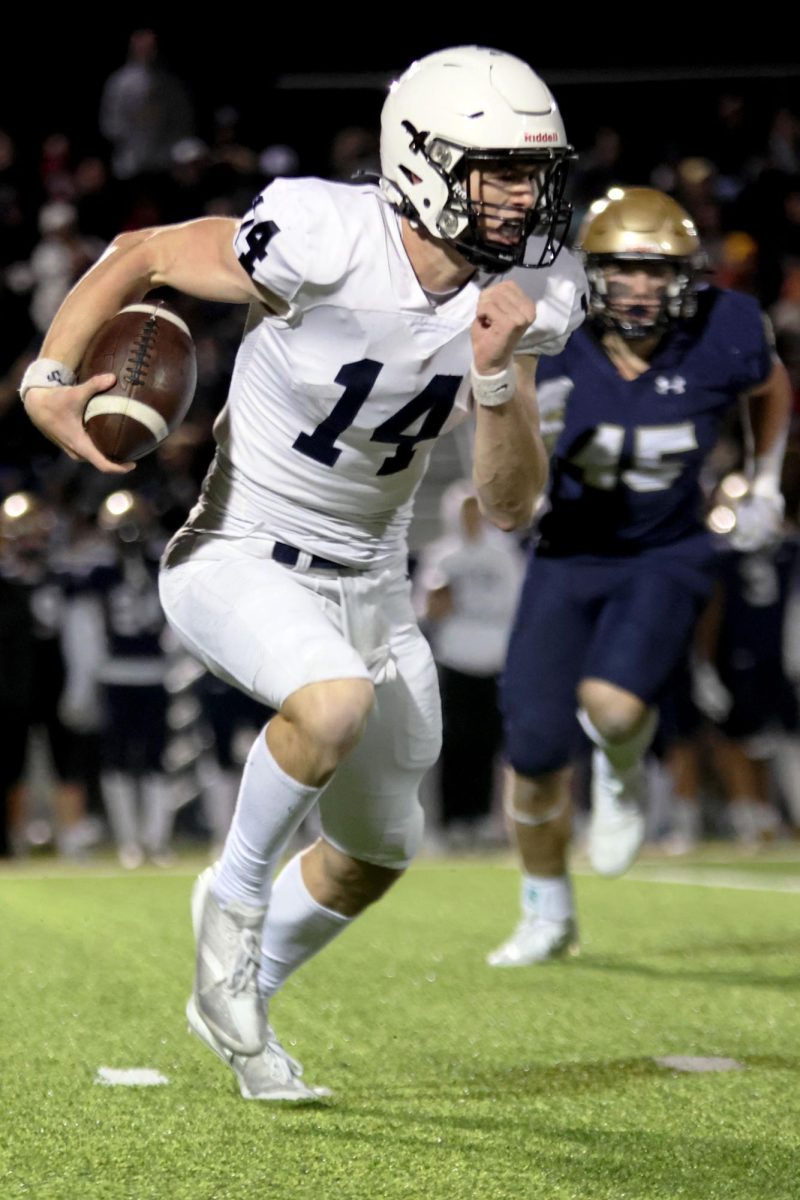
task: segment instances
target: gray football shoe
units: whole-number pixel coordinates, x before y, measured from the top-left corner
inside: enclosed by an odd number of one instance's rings
[[[303,1067],[289,1055],[278,1040],[271,1026],[267,1025],[267,1042],[260,1053],[246,1056],[233,1053],[216,1038],[197,1010],[194,997],[190,997],[186,1009],[189,1031],[193,1033],[232,1070],[237,1079],[241,1095],[247,1100],[299,1102],[303,1103],[316,1102],[331,1095],[330,1089],[323,1087],[310,1087],[302,1081]]]
[[[260,940],[266,913],[266,907],[251,907],[237,902],[221,907],[210,890],[217,867],[208,867],[197,879],[192,892],[192,918],[197,947],[195,983],[192,999],[199,1015],[213,1036],[228,1050],[241,1055],[258,1055],[267,1044],[268,1030],[265,1000],[258,994],[257,977],[260,958]]]

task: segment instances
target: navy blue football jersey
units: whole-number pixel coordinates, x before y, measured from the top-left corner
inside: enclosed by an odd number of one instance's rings
[[[164,617],[160,605],[157,587],[157,563],[143,555],[133,555],[114,565],[97,567],[89,574],[88,585],[97,595],[102,606],[108,650],[111,659],[126,658],[147,658],[162,659],[161,638],[164,627]]]
[[[716,442],[722,418],[738,396],[765,381],[772,367],[772,354],[757,301],[745,295],[710,287],[700,290],[697,316],[681,323],[662,341],[647,371],[634,381],[623,380],[589,326],[575,332],[562,353],[539,361],[538,386],[544,426],[555,424],[562,409],[564,423],[551,460],[550,509],[540,521],[541,551],[553,554],[619,555],[670,544],[697,533],[702,527],[702,502],[699,480],[701,465]]]

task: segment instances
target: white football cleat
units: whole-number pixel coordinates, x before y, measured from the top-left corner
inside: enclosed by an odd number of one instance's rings
[[[200,1038],[235,1074],[241,1094],[247,1100],[303,1102],[315,1102],[330,1096],[331,1090],[324,1087],[311,1088],[302,1081],[303,1067],[284,1050],[271,1027],[267,1025],[267,1043],[259,1054],[246,1056],[234,1054],[216,1038],[200,1015],[192,995],[187,1003],[186,1012],[190,1032]]]
[[[579,954],[579,946],[576,922],[573,918],[553,920],[537,916],[526,916],[521,920],[508,940],[486,957],[487,965],[499,967],[515,967],[532,965],[549,961],[566,955],[573,956]]]
[[[636,859],[645,837],[646,768],[643,759],[624,771],[615,770],[604,753],[596,748],[592,756],[592,812],[589,824],[587,846],[590,863],[597,873],[606,876],[622,875]]]
[[[217,870],[212,866],[201,873],[194,886],[192,896],[192,918],[197,947],[196,971],[193,999],[197,1012],[211,1033],[228,1050],[241,1055],[258,1055],[267,1044],[268,1030],[265,1001],[257,991],[257,975],[260,958],[260,941],[267,908],[234,903],[222,908],[210,889]]]

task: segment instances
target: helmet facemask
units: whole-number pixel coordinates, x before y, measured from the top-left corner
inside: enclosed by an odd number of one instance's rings
[[[653,337],[660,337],[678,320],[691,318],[698,308],[695,290],[696,267],[691,259],[665,255],[632,254],[585,254],[585,266],[590,288],[590,315],[607,328],[615,331],[626,341],[638,341]],[[660,275],[664,281],[663,288],[650,287],[648,295],[641,304],[632,303],[626,306],[624,287],[615,283],[611,276],[626,274],[626,267],[632,275],[638,268],[655,278]]]
[[[564,199],[570,152],[562,149],[474,149],[438,138],[427,141],[429,135],[404,122],[403,126],[410,138],[410,149],[420,166],[420,176],[401,166],[410,186],[402,191],[401,212],[410,219],[431,228],[420,209],[430,207],[429,187],[420,187],[421,197],[415,205],[415,184],[434,173],[442,190],[441,209],[436,224],[436,235],[454,247],[470,263],[487,272],[504,272],[515,266],[537,268],[549,266],[558,255],[568,231],[572,209]],[[536,201],[526,208],[513,201],[514,180],[509,187],[510,202],[503,204],[501,175],[506,172],[520,180],[527,173],[532,183]],[[486,187],[492,187],[501,195],[499,202],[485,200],[483,193]],[[534,249],[527,244],[534,233],[544,239]],[[473,194],[476,180],[478,194]]]

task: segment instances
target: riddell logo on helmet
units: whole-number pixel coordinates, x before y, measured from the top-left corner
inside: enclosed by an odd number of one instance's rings
[[[542,132],[534,133],[526,132],[524,135],[524,141],[527,143],[547,143],[558,142],[559,136],[557,132],[552,131],[550,132]]]

